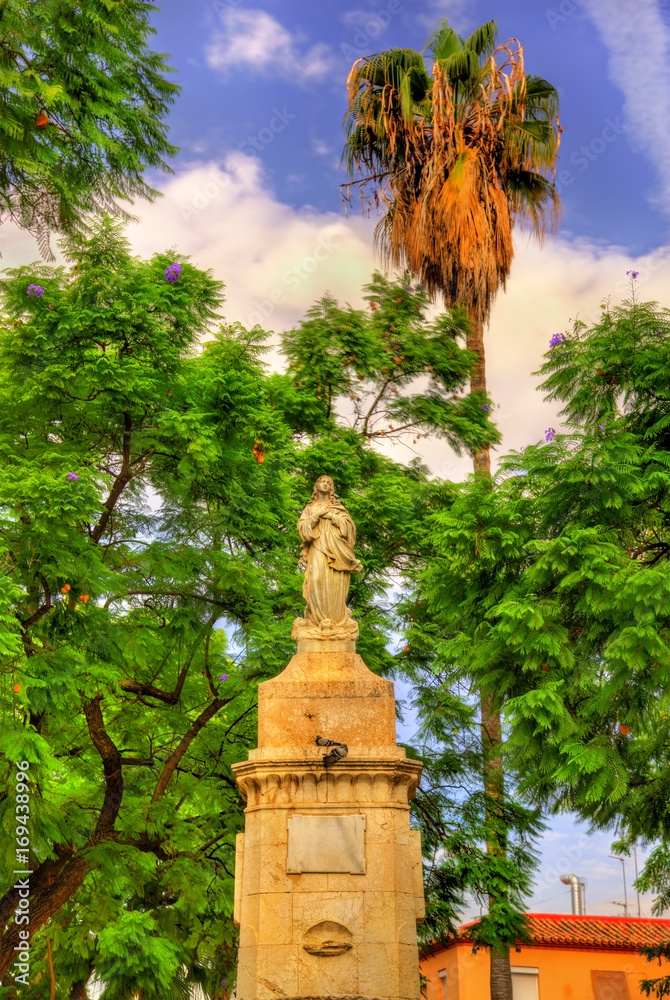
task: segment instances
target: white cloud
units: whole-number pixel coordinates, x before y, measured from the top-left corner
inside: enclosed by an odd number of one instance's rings
[[[229,9],[222,14],[224,30],[215,32],[205,50],[207,65],[226,74],[235,67],[245,67],[258,75],[267,77],[279,75],[284,78],[302,84],[324,78],[333,68],[334,58],[328,45],[320,43],[306,49],[300,47],[303,39],[293,35],[272,16],[261,10],[246,11]]]
[[[464,37],[465,37],[481,23],[479,19],[473,19],[471,5],[465,0],[430,0],[426,5],[421,4],[422,12],[416,15],[417,22],[430,30],[436,29],[443,19],[447,19],[451,28]]]
[[[488,387],[495,404],[492,416],[503,433],[503,442],[492,455],[494,468],[505,453],[541,441],[548,426],[561,429],[560,404],[546,402],[537,387],[541,381],[530,374],[540,368],[552,333],[569,330],[571,321],[580,318],[588,323],[599,319],[601,302],[610,297],[614,305],[627,296],[628,284],[625,271],[634,267],[641,273],[637,283],[641,298],[667,303],[667,289],[670,283],[670,248],[661,248],[646,257],[631,259],[623,248],[597,245],[585,240],[558,239],[541,247],[521,236],[516,242],[516,254],[506,292],[501,292],[495,301],[489,326],[485,335]],[[421,443],[421,455],[439,478],[463,479],[472,471],[470,458],[455,458],[442,442],[430,440]],[[398,457],[406,459],[408,453],[397,450]]]
[[[315,156],[330,156],[333,151],[331,146],[325,140],[314,138],[312,141],[312,150]]]
[[[346,220],[340,213],[304,209],[297,211],[276,199],[265,183],[260,159],[235,152],[228,155],[222,166],[215,163],[194,165],[161,185],[165,196],[152,205],[142,206],[142,224],[129,227],[129,236],[138,252],[146,256],[165,246],[175,245],[180,252],[191,255],[197,267],[210,267],[226,284],[225,317],[251,327],[257,322],[267,329],[282,330],[291,327],[326,290],[343,299],[359,293],[359,275],[369,275],[373,263],[367,224],[361,219]]]
[[[646,154],[656,168],[659,180],[658,190],[650,201],[665,214],[670,214],[670,29],[665,22],[659,0],[639,0],[634,4],[614,4],[609,0],[586,0],[585,9],[597,28],[609,53],[609,77],[625,96],[624,115],[629,128],[629,138],[635,147]]]

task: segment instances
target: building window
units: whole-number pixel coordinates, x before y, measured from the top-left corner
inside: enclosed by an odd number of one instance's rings
[[[538,983],[539,968],[519,967],[511,966],[511,972],[513,996],[513,1000],[539,1000]]]
[[[630,994],[628,986],[625,972],[604,971],[592,971],[591,975],[594,1000],[631,1000]]]
[[[438,970],[438,975],[441,984],[442,996],[441,1000],[448,1000],[447,987],[447,973],[446,969]]]

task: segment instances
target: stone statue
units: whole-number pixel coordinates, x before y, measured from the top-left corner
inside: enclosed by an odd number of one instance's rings
[[[355,640],[358,636],[358,627],[346,605],[351,573],[360,571],[362,567],[354,554],[356,531],[353,521],[342,503],[336,496],[334,482],[330,476],[321,476],[315,484],[311,500],[304,509],[297,526],[303,543],[302,560],[306,567],[303,594],[306,602],[305,617],[294,620],[293,639],[336,639]]]

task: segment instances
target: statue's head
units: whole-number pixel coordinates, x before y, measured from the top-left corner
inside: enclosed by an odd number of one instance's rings
[[[320,494],[327,494],[331,498],[335,498],[335,485],[333,479],[329,476],[326,475],[319,477],[315,484],[312,496],[312,500],[316,500]]]

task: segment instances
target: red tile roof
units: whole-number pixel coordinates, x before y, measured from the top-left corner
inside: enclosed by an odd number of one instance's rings
[[[661,919],[559,914],[528,914],[533,945],[572,948],[589,948],[639,951],[640,947],[649,947],[670,941],[670,919]],[[471,923],[460,927],[458,934],[458,940],[469,941],[468,930]]]

